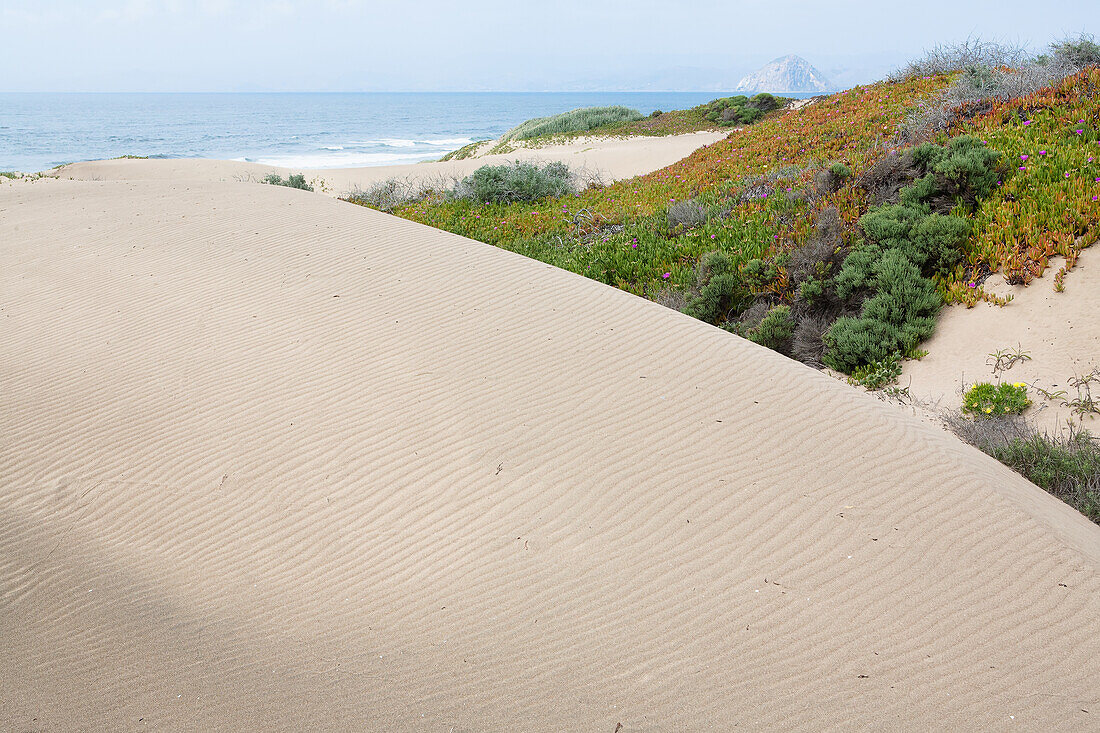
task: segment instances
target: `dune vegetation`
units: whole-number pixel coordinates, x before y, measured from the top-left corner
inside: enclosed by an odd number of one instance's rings
[[[680,309],[815,366],[827,365],[848,373],[897,358],[919,355],[919,344],[932,333],[940,304],[997,300],[981,286],[990,273],[1002,271],[1009,282],[1025,283],[1042,273],[1057,254],[1065,258],[1055,282],[1074,266],[1077,254],[1100,235],[1100,66],[1094,43],[1084,38],[1055,47],[1049,55],[1025,60],[1011,56],[1022,68],[973,67],[974,47],[937,51],[892,78],[818,99],[800,109],[761,112],[756,122],[664,169],[637,178],[535,201],[495,202],[431,192],[393,208],[398,215],[515,251]],[[718,99],[691,112],[705,119],[737,106]],[[1010,57],[1010,50],[987,44],[978,47],[986,64]]]
[[[1100,46],[1084,36],[1052,46],[1049,54],[1033,57],[1011,47],[977,41],[935,49],[886,80],[823,97],[795,110],[765,103],[747,114],[752,124],[664,169],[628,180],[531,201],[458,197],[447,191],[417,193],[392,209],[397,215],[511,250],[668,305],[818,368],[827,366],[850,375],[851,383],[881,390],[901,373],[901,360],[923,356],[919,345],[933,334],[941,305],[1007,302],[982,288],[989,275],[1000,272],[1009,283],[1027,284],[1062,257],[1053,285],[1058,291],[1081,251],[1100,235]],[[676,114],[709,126],[738,119],[751,99],[729,98]],[[1015,443],[977,446],[1000,458],[1021,455],[1045,439],[1032,436]],[[669,117],[667,113],[619,124],[620,130]]]
[[[314,190],[313,186],[306,181],[304,174],[291,174],[285,179],[275,173],[269,173],[262,179],[262,183],[299,189],[312,192]]]
[[[642,119],[643,115],[637,110],[621,106],[581,108],[551,116],[528,120],[506,132],[502,137],[502,141],[516,141],[573,132],[584,132],[616,123],[631,122]]]

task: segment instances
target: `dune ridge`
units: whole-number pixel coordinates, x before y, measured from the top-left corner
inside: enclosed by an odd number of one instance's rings
[[[304,192],[242,183],[49,181],[0,189],[0,316],[5,326],[0,365],[0,722],[4,727],[87,730],[136,727],[391,730],[665,730],[743,727],[817,730],[854,728],[1082,729],[1100,712],[1100,529],[985,455],[809,368],[655,304],[484,244]]]

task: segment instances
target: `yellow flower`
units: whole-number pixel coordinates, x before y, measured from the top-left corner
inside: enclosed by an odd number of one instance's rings
[[[985,408],[984,412],[987,413],[987,414],[992,412],[992,408],[990,407],[986,407],[988,408]]]
[[[1019,388],[1026,386],[1025,383],[1019,382],[1017,382],[1013,384],[1014,387]]]

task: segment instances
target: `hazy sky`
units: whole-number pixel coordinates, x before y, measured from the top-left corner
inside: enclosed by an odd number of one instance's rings
[[[793,52],[804,57],[842,87],[877,78],[932,44],[975,35],[1026,44],[1037,51],[1055,38],[1087,31],[1100,34],[1100,0],[1014,0],[877,2],[788,0],[667,2],[600,0],[522,1],[474,0],[386,2],[367,0],[57,0],[0,0],[0,91],[264,91],[730,89],[745,74],[773,58]]]

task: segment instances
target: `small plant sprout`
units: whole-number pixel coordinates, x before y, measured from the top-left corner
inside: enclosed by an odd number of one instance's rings
[[[1082,417],[1091,417],[1100,414],[1100,402],[1090,393],[1094,385],[1100,386],[1100,369],[1096,369],[1084,375],[1076,375],[1068,380],[1070,386],[1076,390],[1077,396],[1071,399],[1064,400],[1064,404],[1072,409],[1073,413]]]
[[[1015,349],[999,349],[989,354],[987,358],[986,363],[991,366],[994,377],[998,377],[1001,373],[1010,369],[1018,363],[1032,360],[1032,358],[1028,352],[1022,350],[1022,348],[1019,344]]]

